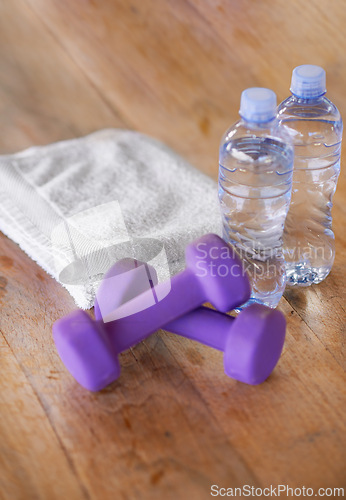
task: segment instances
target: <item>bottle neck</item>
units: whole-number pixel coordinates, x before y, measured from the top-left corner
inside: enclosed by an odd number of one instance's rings
[[[292,93],[292,97],[296,103],[304,105],[314,105],[319,103],[323,101],[325,96],[325,93],[317,97],[310,98],[306,98],[300,97]]]
[[[270,120],[262,122],[250,121],[246,120],[243,118],[241,118],[240,123],[243,126],[248,129],[253,130],[264,130],[271,129],[276,125],[277,121],[276,117],[274,117]]]

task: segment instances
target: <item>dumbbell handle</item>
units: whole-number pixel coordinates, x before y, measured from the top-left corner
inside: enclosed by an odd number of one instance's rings
[[[226,340],[236,318],[212,309],[202,306],[169,323],[164,326],[164,329],[171,332],[190,339],[195,340],[203,344],[221,351],[225,351]]]
[[[112,324],[111,331],[115,333],[119,338],[126,339],[126,345],[132,345],[137,343],[155,331],[163,325],[196,308],[208,300],[204,296],[203,290],[195,276],[188,268],[174,276],[168,284],[170,288],[169,292],[164,297],[159,300],[158,298],[166,293],[167,283],[161,283],[137,296],[124,306],[127,310],[125,316],[113,320],[111,314],[107,319],[105,326],[109,325],[111,320]],[[115,314],[119,315],[119,309],[115,309]],[[132,312],[133,309],[140,312]],[[148,307],[149,303],[153,304]]]
[[[165,325],[208,302],[223,312],[231,310],[247,301],[250,295],[250,287],[247,275],[245,274],[238,256],[234,254],[234,250],[217,235],[206,235],[186,248],[186,269],[165,282],[159,283],[120,305],[115,303],[113,308],[106,307],[106,312],[101,314],[97,319],[102,318],[105,324],[115,321],[114,330],[120,338],[126,339],[126,345],[133,345]],[[115,296],[119,293],[117,285],[122,289],[126,286],[128,278],[131,287],[133,283],[126,272],[126,263],[118,263],[112,269],[121,267],[119,274],[113,275],[111,269],[105,278],[117,278],[110,282],[114,287]],[[102,297],[107,295],[107,286],[100,285],[98,304],[102,307]],[[202,254],[199,244],[208,249],[209,253],[205,250]]]
[[[263,382],[271,373],[279,359],[283,346],[285,335],[285,320],[282,313],[259,304],[253,304],[241,312],[236,318],[206,307],[200,307],[171,322],[164,324],[163,328],[186,338],[194,340],[223,352],[225,373],[229,376],[243,382],[254,385]],[[130,337],[117,329],[116,322],[102,324],[106,331],[111,345],[116,353],[126,350],[144,338],[144,336]]]
[[[194,310],[175,320],[164,324],[164,329],[190,339],[199,341],[199,342],[224,352],[225,343],[232,324],[235,318],[206,307],[199,307]],[[134,333],[134,323],[129,330],[119,327],[119,322],[123,321],[121,319],[114,322],[110,322],[103,324],[103,328],[105,328],[113,346],[116,352],[121,352],[126,350],[135,345],[150,335],[148,334],[144,335],[141,330],[142,326],[138,323],[138,328]]]

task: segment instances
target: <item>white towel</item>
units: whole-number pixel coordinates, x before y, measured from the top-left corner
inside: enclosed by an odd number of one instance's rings
[[[132,256],[158,265],[160,278],[165,278],[164,266],[167,255],[170,275],[174,274],[184,267],[184,248],[192,240],[207,232],[221,233],[221,226],[216,183],[191,165],[163,144],[137,132],[113,129],[99,131],[85,137],[27,149],[23,152],[0,157],[0,230],[14,241],[47,272],[65,286],[80,308],[92,308],[96,291],[105,271],[119,258]]]

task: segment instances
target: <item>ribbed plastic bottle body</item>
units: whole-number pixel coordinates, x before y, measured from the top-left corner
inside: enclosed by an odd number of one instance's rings
[[[278,112],[280,126],[291,136],[295,154],[291,206],[285,223],[284,240],[284,253],[286,264],[287,284],[305,286],[321,282],[329,273],[333,265],[335,254],[334,235],[332,229],[332,219],[331,212],[333,195],[335,191],[340,170],[340,163],[342,132],[342,122],[340,114],[336,107],[324,96],[313,99],[302,99],[292,95],[280,104]]]
[[[285,219],[289,208],[292,183],[293,151],[282,131],[276,130],[277,124],[275,119],[267,123],[255,124],[240,120],[226,132],[221,142],[219,156],[219,198],[223,223],[223,237],[235,247],[243,260],[251,281],[252,291],[250,302],[258,302],[275,308],[285,290],[285,268],[282,247],[282,239]]]

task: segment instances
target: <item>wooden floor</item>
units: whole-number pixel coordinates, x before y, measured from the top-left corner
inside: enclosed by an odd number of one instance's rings
[[[121,356],[122,374],[118,381],[97,395],[84,391],[68,374],[56,353],[51,332],[53,321],[75,308],[71,296],[6,237],[0,236],[1,366],[0,389],[1,410],[0,427],[0,497],[7,499],[209,499],[211,484],[227,487],[247,485],[326,488],[345,486],[345,389],[343,344],[345,291],[344,275],[346,251],[345,214],[346,180],[342,172],[333,209],[337,257],[331,274],[322,284],[305,289],[289,289],[279,305],[288,321],[287,341],[281,361],[269,381],[255,388],[231,380],[223,374],[222,353],[161,331]],[[218,142],[225,128],[236,120],[241,89],[251,86],[269,86],[277,92],[279,101],[287,96],[292,67],[305,63],[321,64],[327,71],[328,93],[346,118],[346,12],[344,0],[138,0],[0,0],[0,147],[2,153],[82,135],[107,126],[137,129],[163,140],[199,168],[216,179]]]

